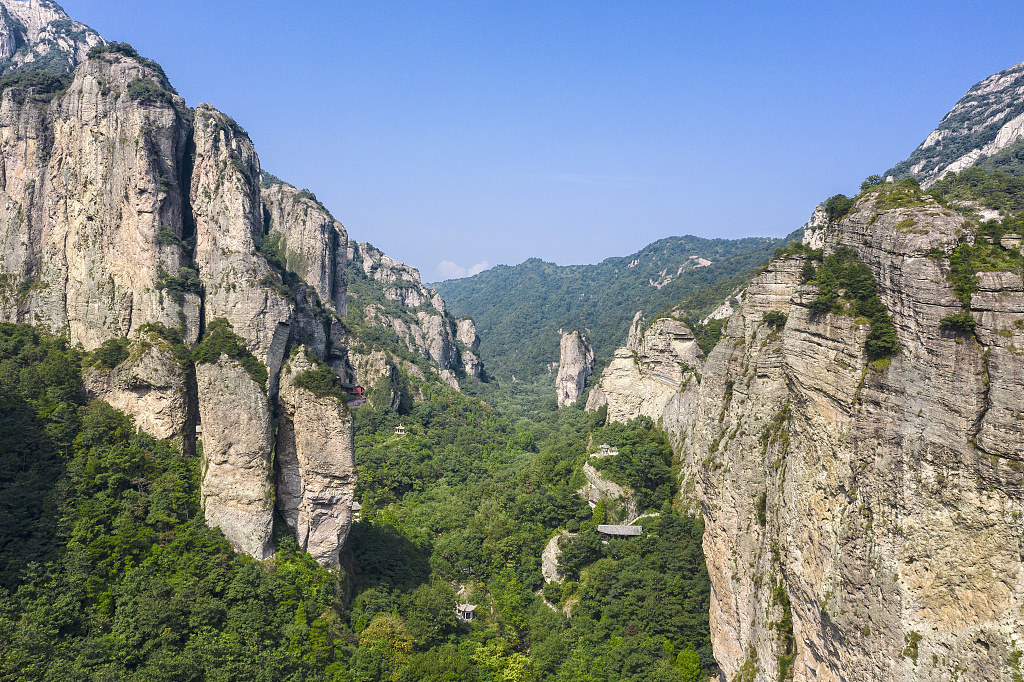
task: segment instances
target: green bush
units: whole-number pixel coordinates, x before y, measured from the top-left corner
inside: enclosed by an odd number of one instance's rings
[[[344,403],[348,397],[340,386],[338,377],[329,366],[316,364],[320,365],[313,369],[307,370],[299,374],[294,381],[295,386],[305,389],[320,397],[330,397]]]
[[[871,331],[866,342],[866,350],[869,358],[875,360],[892,355],[898,348],[896,333],[888,313],[878,296],[876,283],[870,269],[860,261],[854,250],[848,247],[839,247],[826,258],[816,272],[815,281],[820,286],[820,295],[808,306],[813,315],[850,313],[868,318],[871,324]]]
[[[199,293],[202,289],[202,284],[197,271],[191,268],[181,267],[177,276],[171,276],[166,273],[161,273],[158,277],[156,288],[162,291],[166,291],[178,305],[184,304],[184,293]]]
[[[70,75],[38,71],[23,71],[3,76],[0,80],[0,93],[9,88],[30,89],[37,98],[48,101],[61,94],[70,86],[72,79]]]
[[[127,90],[131,99],[142,102],[158,102],[167,104],[171,104],[173,100],[169,93],[148,78],[137,78],[129,83]]]
[[[827,218],[831,222],[838,222],[848,215],[852,210],[856,202],[855,198],[848,197],[842,194],[837,194],[827,200],[824,205]]]
[[[780,311],[768,311],[762,315],[762,321],[766,324],[777,329],[785,326],[788,320],[788,315]]]
[[[112,369],[128,358],[129,354],[128,348],[130,343],[127,339],[121,338],[106,340],[100,347],[93,351],[91,358],[91,364],[96,367],[103,369]]]
[[[260,361],[249,351],[243,338],[234,333],[230,324],[225,318],[217,318],[209,323],[202,341],[193,351],[193,359],[196,364],[215,364],[223,354],[234,360],[245,369],[252,379],[267,390],[268,371],[265,365]]]
[[[976,326],[976,322],[969,310],[964,310],[958,313],[943,317],[940,321],[940,327],[957,332],[972,333]]]

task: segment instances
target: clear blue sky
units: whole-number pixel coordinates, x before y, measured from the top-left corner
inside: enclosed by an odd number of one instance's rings
[[[818,202],[837,192],[854,193],[862,179],[905,158],[974,82],[1024,60],[1024,1],[757,2],[558,1],[519,2],[292,2],[184,0],[60,0],[68,13],[112,40],[126,41],[161,64],[190,105],[209,101],[249,130],[264,168],[295,185],[313,190],[358,241],[370,241],[393,257],[420,268],[428,282],[479,264],[517,263],[532,256],[568,265],[628,254],[663,236],[689,234],[710,237],[781,236],[802,225]]]

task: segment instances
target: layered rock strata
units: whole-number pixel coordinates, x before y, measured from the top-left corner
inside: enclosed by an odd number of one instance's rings
[[[71,19],[57,3],[46,0],[0,0],[0,72],[16,69],[25,70],[41,70],[69,73],[85,58],[91,47],[104,44],[104,40],[91,28]]]
[[[352,420],[345,405],[337,398],[318,396],[296,384],[296,380],[314,366],[306,356],[306,349],[301,347],[292,356],[282,377],[278,403],[280,419],[276,448],[278,490],[277,507],[288,526],[295,533],[299,546],[323,565],[333,566],[339,564],[339,554],[351,526],[351,510],[356,482]]]
[[[607,403],[609,420],[624,422],[641,415],[656,419],[661,416],[670,402],[700,373],[704,359],[696,339],[685,323],[671,318],[659,318],[644,330],[642,313],[638,313],[633,322],[626,347],[616,350],[612,361],[602,374],[601,380],[588,399],[587,410],[593,410]]]
[[[725,679],[775,680],[789,673],[795,680],[1016,679],[1024,617],[1020,585],[1024,583],[1024,464],[1020,397],[1024,384],[1020,350],[1024,344],[1024,286],[1017,272],[981,273],[972,305],[976,334],[947,331],[939,320],[962,309],[949,281],[949,255],[958,244],[975,239],[972,223],[925,198],[919,206],[878,212],[872,194],[860,200],[850,217],[816,235],[827,252],[846,245],[870,268],[898,336],[899,352],[875,363],[865,355],[868,321],[843,315],[810,313],[818,287],[801,284],[802,256],[778,258],[755,280],[704,365],[702,376],[671,397],[661,414],[683,463],[683,480],[706,519],[704,548],[712,584],[711,625],[715,653]],[[781,328],[762,321],[770,310],[788,315]]]
[[[592,373],[594,365],[594,352],[589,340],[578,331],[562,332],[560,344],[560,359],[559,368],[555,383],[558,406],[562,407],[576,402],[582,394],[587,380]]]

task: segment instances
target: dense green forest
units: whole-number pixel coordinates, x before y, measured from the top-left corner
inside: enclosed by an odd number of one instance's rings
[[[84,399],[82,366],[111,363],[110,348],[88,355],[55,337],[25,326],[0,325],[0,568],[0,680],[258,680],[319,681],[437,680],[694,681],[714,670],[708,631],[709,584],[701,548],[702,523],[672,511],[676,471],[663,433],[648,419],[605,425],[604,413],[549,409],[545,402],[515,414],[430,383],[417,384],[425,399],[395,413],[369,403],[354,410],[362,521],[353,525],[340,570],[325,570],[299,550],[282,525],[275,527],[276,557],[264,563],[234,553],[218,530],[206,527],[199,504],[199,457],[182,456],[174,446],[137,432],[131,419],[102,402]],[[620,457],[607,465],[608,475],[633,485],[646,508],[661,513],[643,519],[644,536],[602,544],[592,531],[604,508],[593,511],[574,491],[580,484],[580,466],[597,442],[619,444]],[[561,530],[575,534],[565,545],[566,582],[544,584],[540,569],[541,550]],[[456,601],[477,604],[475,623],[460,622],[453,613]],[[394,435],[399,422],[407,435]]]
[[[608,259],[596,265],[560,266],[533,258],[517,266],[498,266],[472,277],[434,284],[454,314],[474,317],[481,340],[480,352],[488,373],[503,379],[532,380],[545,374],[547,364],[559,362],[559,330],[583,329],[592,341],[597,359],[609,359],[616,348],[623,345],[634,314],[642,309],[648,319],[684,301],[685,315],[699,320],[721,304],[735,289],[745,285],[778,247],[798,238],[795,233],[785,238],[706,239],[690,236],[663,239],[630,256]],[[708,267],[696,267],[692,256],[713,262]]]

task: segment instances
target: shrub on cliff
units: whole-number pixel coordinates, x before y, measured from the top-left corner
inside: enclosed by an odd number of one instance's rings
[[[230,324],[225,318],[217,318],[209,323],[202,341],[193,351],[193,359],[196,364],[212,364],[217,362],[222,354],[234,360],[245,369],[252,378],[266,390],[268,378],[268,371],[265,365],[260,361],[249,351],[243,338],[234,333]]]

